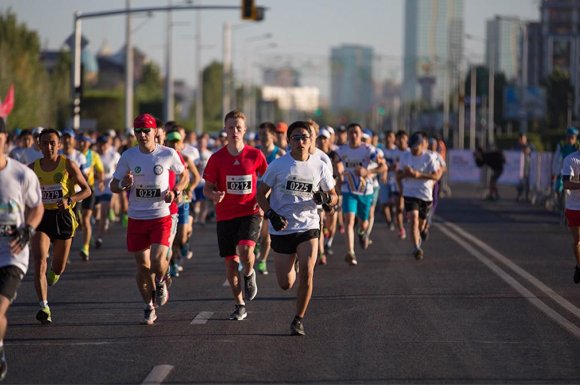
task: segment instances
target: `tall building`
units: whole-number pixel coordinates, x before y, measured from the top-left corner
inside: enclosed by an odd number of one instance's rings
[[[520,64],[520,48],[523,24],[519,18],[515,17],[496,16],[495,18],[487,21],[486,30],[486,64],[489,68],[493,67],[496,73],[503,73],[508,81],[517,81]]]
[[[405,7],[405,24],[403,70],[403,102],[417,101],[422,97],[427,103],[444,100],[445,83],[455,77],[463,56],[463,24],[464,0],[406,0]]]
[[[371,111],[373,103],[373,94],[374,90],[372,77],[373,69],[374,50],[370,47],[355,45],[343,45],[331,50],[331,109],[336,112],[343,110],[353,110],[363,114]]]
[[[543,67],[545,77],[549,76],[554,70],[560,70],[569,73],[574,90],[574,110],[576,117],[580,116],[580,1],[576,0],[543,0],[541,6],[541,15],[543,50],[543,56],[544,60]]]

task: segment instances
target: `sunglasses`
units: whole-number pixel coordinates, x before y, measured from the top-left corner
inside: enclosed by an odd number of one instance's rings
[[[134,132],[136,133],[140,133],[142,132],[146,134],[150,133],[152,129],[150,128],[134,128]]]
[[[295,135],[291,136],[291,138],[292,140],[297,142],[300,141],[305,141],[310,139],[310,136],[306,135]]]

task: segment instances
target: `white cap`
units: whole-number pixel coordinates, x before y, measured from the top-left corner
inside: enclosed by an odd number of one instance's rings
[[[133,128],[130,127],[126,129],[125,134],[127,136],[135,136],[135,133]]]
[[[324,128],[320,129],[318,136],[322,136],[328,139],[332,138],[331,137],[331,134],[328,129]]]
[[[116,133],[115,130],[111,129],[107,131],[108,136],[112,137],[110,138],[114,138],[116,137]]]
[[[37,136],[41,134],[40,133],[45,129],[43,127],[39,126],[34,128],[33,128],[32,132],[33,136]]]
[[[327,130],[328,130],[328,132],[332,135],[336,134],[335,133],[335,131],[333,127],[329,126],[324,126],[326,127],[322,127]]]

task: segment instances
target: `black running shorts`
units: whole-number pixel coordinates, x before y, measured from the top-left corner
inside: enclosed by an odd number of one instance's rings
[[[277,235],[271,234],[271,248],[276,252],[282,254],[295,254],[297,250],[298,245],[304,242],[306,242],[312,239],[318,239],[320,235],[320,229],[312,229],[304,232],[293,233],[284,235]]]
[[[258,239],[259,235],[261,219],[260,215],[250,215],[229,220],[219,221],[217,223],[217,236],[220,256],[224,258],[237,255],[237,246],[240,242],[244,243],[249,241],[255,245]]]
[[[17,291],[24,276],[24,274],[21,269],[15,266],[9,265],[0,268],[0,295],[1,295],[7,298],[12,302],[16,297]]]
[[[432,205],[432,201],[427,202],[417,198],[409,197],[404,197],[404,205],[406,213],[415,210],[419,212],[419,218],[426,219]]]

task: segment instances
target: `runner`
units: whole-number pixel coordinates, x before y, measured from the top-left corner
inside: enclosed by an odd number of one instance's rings
[[[383,159],[377,157],[377,153],[372,148],[362,142],[362,127],[355,122],[348,125],[348,144],[342,145],[337,152],[344,165],[343,182],[341,187],[343,199],[342,206],[346,231],[345,236],[347,247],[347,252],[345,259],[351,266],[358,265],[354,249],[355,223],[355,217],[359,222],[358,236],[363,239],[363,245],[368,243],[368,231],[370,213],[373,197],[373,184],[370,177],[374,174],[379,174],[387,170]],[[377,168],[368,169],[372,161],[377,161]]]
[[[95,187],[102,191],[104,188],[104,167],[101,159],[98,153],[90,148],[93,142],[91,137],[87,135],[81,135],[77,138],[80,151],[84,156],[86,160],[86,164],[84,170],[84,174],[91,189],[91,196],[85,199],[80,203],[81,209],[81,226],[83,234],[83,243],[81,247],[80,254],[83,261],[89,261],[90,247],[92,232],[92,225],[91,221],[96,202]]]
[[[235,111],[228,112],[224,119],[227,136],[227,144],[211,156],[205,169],[203,176],[206,182],[203,191],[205,196],[216,205],[217,236],[220,256],[225,259],[226,269],[226,275],[231,287],[235,302],[234,312],[230,316],[230,320],[242,320],[247,317],[247,313],[244,299],[253,300],[257,293],[256,273],[253,267],[255,260],[254,249],[259,233],[259,225],[261,220],[256,199],[256,186],[258,175],[263,175],[267,167],[267,161],[260,150],[244,145],[243,138],[246,132],[246,117],[241,111]],[[244,296],[240,281],[239,266],[241,262],[244,279]]]
[[[42,196],[38,179],[34,173],[26,166],[6,156],[5,147],[8,135],[4,120],[0,117],[0,381],[4,380],[8,370],[3,342],[7,331],[7,323],[6,314],[12,302],[16,298],[16,294],[21,282],[27,271],[29,263],[29,244],[42,218],[44,210],[42,203]]]
[[[205,179],[203,179],[203,174],[208,161],[213,153],[208,147],[210,138],[208,133],[204,133],[198,138],[199,154],[200,156],[196,163],[195,163],[202,178],[200,182],[194,190],[194,210],[195,222],[203,226],[205,225],[207,218],[211,201],[207,201],[204,195],[203,191],[205,184]]]
[[[101,135],[97,141],[97,151],[100,155],[104,170],[104,179],[103,186],[97,185],[96,196],[97,205],[100,211],[98,232],[97,239],[94,246],[98,249],[103,245],[103,238],[109,223],[114,219],[114,212],[111,207],[115,200],[118,201],[120,194],[113,194],[110,188],[110,183],[112,180],[114,171],[121,155],[111,147],[112,140],[110,136],[106,135]]]
[[[411,228],[411,238],[414,248],[413,254],[417,260],[422,260],[425,255],[421,246],[422,241],[426,240],[427,235],[423,230],[432,204],[433,196],[433,186],[440,176],[440,169],[433,156],[426,151],[426,135],[416,131],[409,140],[410,152],[406,154],[400,159],[399,168],[397,175],[402,184],[402,192],[404,199],[404,205]]]
[[[399,238],[406,239],[407,236],[405,228],[404,209],[404,201],[402,193],[402,188],[401,181],[397,176],[396,190],[392,192],[395,196],[396,208],[396,216],[395,218],[397,227],[399,231]],[[395,142],[398,150],[394,154],[395,158],[395,162],[393,171],[397,174],[400,167],[400,159],[408,154],[410,151],[408,144],[408,134],[403,130],[399,130],[396,134]]]
[[[76,203],[90,196],[90,188],[77,164],[58,152],[60,145],[60,132],[50,128],[42,131],[39,137],[39,144],[44,157],[29,165],[40,181],[43,203],[45,211],[41,222],[32,241],[32,250],[35,262],[34,283],[40,306],[36,319],[43,324],[52,324],[51,312],[48,302],[48,286],[52,286],[57,283],[66,266],[73,238],[78,225],[74,210]],[[47,273],[47,262],[49,249],[51,242],[53,246],[53,253],[51,267]],[[79,187],[79,191],[75,193],[75,185]]]
[[[119,193],[129,190],[129,201],[127,237],[127,251],[134,253],[137,266],[137,280],[138,288],[145,303],[143,324],[153,325],[157,317],[154,305],[163,306],[169,299],[167,274],[168,270],[168,261],[166,257],[168,252],[172,221],[168,205],[177,198],[188,180],[186,171],[178,155],[174,150],[155,143],[157,127],[155,119],[151,114],[141,114],[134,119],[134,131],[136,135],[138,146],[127,149],[121,156],[110,185],[112,192]],[[169,187],[169,170],[179,175],[180,179],[172,191]]]
[[[379,201],[388,226],[391,231],[395,231],[396,211],[396,199],[395,192],[397,191],[397,187],[395,165],[395,158],[397,151],[395,143],[396,138],[394,132],[389,130],[385,134],[385,143],[383,151],[388,169],[386,173],[381,173],[379,180],[380,186]]]
[[[305,335],[303,319],[312,295],[313,287],[313,277],[318,251],[318,240],[320,232],[320,220],[316,205],[321,204],[331,206],[337,203],[338,198],[334,190],[334,180],[328,167],[318,157],[310,155],[310,147],[314,147],[314,138],[311,134],[311,125],[304,121],[298,121],[291,124],[287,132],[290,144],[290,153],[272,162],[263,178],[258,191],[258,202],[270,220],[270,230],[275,261],[278,284],[284,291],[292,288],[298,276],[294,266],[296,259],[300,265],[296,306],[296,314],[290,326],[292,335]],[[271,190],[270,199],[266,197]]]
[[[568,194],[565,200],[565,213],[568,225],[572,234],[573,244],[572,243],[574,257],[576,262],[573,278],[574,283],[580,284],[580,152],[576,151],[564,158],[561,172],[563,183],[563,189],[568,190]]]
[[[259,125],[258,132],[260,143],[259,149],[261,150],[265,157],[268,164],[269,164],[274,160],[286,154],[286,151],[275,144],[276,132],[276,126],[270,122],[264,122]],[[269,227],[267,222],[267,218],[263,218],[261,228],[259,247],[259,261],[257,265],[257,269],[261,274],[268,275],[267,262],[270,250],[270,244]]]
[[[372,244],[371,236],[375,220],[375,210],[378,202],[380,189],[377,172],[370,175],[370,179],[373,186],[373,196],[369,218],[369,225],[365,236],[359,235],[359,242],[362,248],[364,249],[368,248],[370,242]],[[382,175],[388,173],[388,168],[385,160],[383,151],[379,148],[378,148],[373,144],[376,140],[377,134],[376,136],[372,130],[368,129],[363,132],[362,138],[364,142],[372,148],[375,154],[374,159],[367,168],[372,169],[377,168],[381,164],[385,164],[384,171],[379,174]]]
[[[35,143],[36,141],[31,130],[26,129],[21,131],[18,137],[18,141],[19,145],[10,152],[9,157],[15,159],[23,164],[27,165],[38,159],[42,158],[42,153],[36,148]]]

